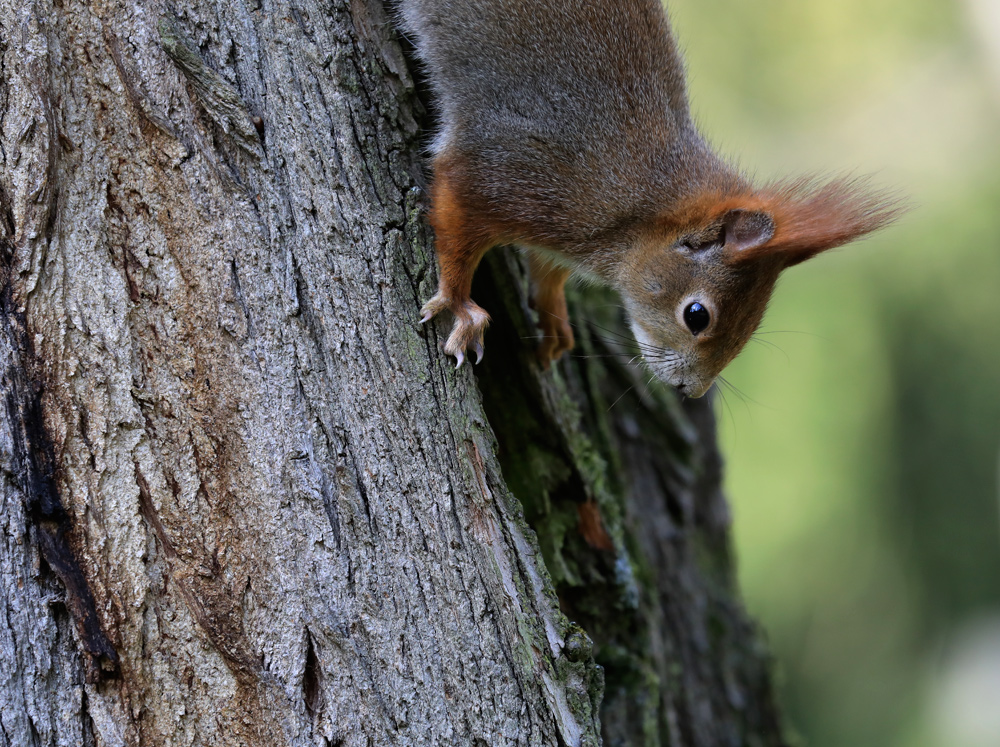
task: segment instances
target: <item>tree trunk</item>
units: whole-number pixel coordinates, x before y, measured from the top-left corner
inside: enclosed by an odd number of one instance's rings
[[[598,745],[637,745],[782,745],[769,682],[768,659],[735,594],[711,413],[703,400],[683,407],[624,359],[619,309],[602,291],[574,301],[581,355],[546,373],[535,364],[525,277],[517,254],[495,252],[481,271],[475,297],[495,315],[482,367],[455,371],[437,348],[448,321],[422,329],[417,311],[437,283],[430,237],[422,218],[419,104],[405,59],[380,2],[130,4],[116,0],[0,0],[0,179],[2,454],[0,745]]]

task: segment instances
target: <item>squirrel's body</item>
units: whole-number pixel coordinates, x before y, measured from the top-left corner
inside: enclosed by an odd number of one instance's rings
[[[780,268],[880,226],[891,216],[885,205],[842,182],[811,190],[798,185],[759,190],[709,149],[691,122],[682,65],[663,8],[655,0],[401,0],[404,27],[413,34],[439,108],[441,123],[434,145],[431,221],[436,231],[441,275],[441,290],[424,309],[425,320],[447,307],[456,314],[456,325],[445,349],[461,361],[468,346],[482,353],[482,334],[489,317],[469,299],[472,274],[483,252],[502,242],[549,250],[531,255],[543,339],[541,355],[545,363],[573,345],[562,289],[569,272],[563,265],[576,265],[620,289],[641,345],[661,348],[660,364],[649,360],[661,379],[699,395],[757,326]],[[724,324],[701,328],[693,345],[661,325],[677,326],[679,294],[718,295],[693,304],[725,314]]]
[[[657,211],[691,190],[692,182],[733,178],[702,141],[689,116],[682,65],[673,44],[662,8],[656,0],[627,0],[623,2],[454,0],[416,0],[402,4],[406,24],[416,33],[442,117],[434,149],[439,156],[460,162],[463,185],[511,222],[523,223],[535,244],[557,243],[587,260],[589,247],[603,232]],[[615,29],[615,35],[602,34],[600,29]],[[637,192],[635,184],[649,185]]]

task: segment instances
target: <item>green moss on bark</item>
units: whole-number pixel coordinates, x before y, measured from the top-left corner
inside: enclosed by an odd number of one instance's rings
[[[490,424],[496,434],[504,477],[534,530],[564,611],[577,627],[566,635],[584,659],[592,644],[594,660],[603,668],[604,693],[601,713],[605,745],[661,746],[785,745],[770,680],[770,659],[758,632],[742,608],[733,579],[728,510],[720,489],[721,469],[709,399],[682,403],[638,365],[617,298],[603,289],[571,290],[569,297],[578,347],[550,371],[542,371],[533,358],[537,335],[528,301],[528,283],[516,251],[492,251],[478,274],[473,297],[493,314],[485,360],[476,370]],[[577,676],[569,655],[558,664],[562,677]],[[584,529],[583,514],[598,518],[599,532]]]

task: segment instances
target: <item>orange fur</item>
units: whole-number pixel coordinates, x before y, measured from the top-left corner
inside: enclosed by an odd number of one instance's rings
[[[785,258],[785,266],[797,264],[825,250],[840,246],[886,226],[898,217],[904,209],[898,199],[870,190],[863,180],[842,178],[823,184],[807,177],[767,187],[762,192],[764,204],[763,209],[774,217],[776,229],[773,239],[759,249],[761,253],[782,253]]]
[[[547,369],[551,363],[573,348],[575,342],[565,297],[565,284],[572,272],[568,268],[554,265],[535,252],[530,252],[528,258],[530,272],[534,286],[533,305],[538,314],[538,325],[543,334],[538,349],[538,358],[543,367]]]
[[[746,251],[732,252],[727,255],[727,261],[740,262],[780,255],[786,267],[802,262],[825,250],[841,246],[892,223],[906,209],[897,198],[869,189],[865,180],[843,177],[824,183],[808,176],[738,192],[709,191],[683,200],[680,207],[660,216],[655,223],[661,233],[675,236],[684,231],[722,221],[724,216],[732,211],[760,211],[772,217],[775,225],[774,235],[769,241]]]
[[[440,292],[454,303],[462,303],[469,299],[473,275],[484,253],[497,242],[485,229],[483,222],[476,220],[461,200],[446,169],[440,169],[436,175],[431,186],[432,205],[428,219],[435,231],[437,253],[440,271]]]
[[[436,159],[431,191],[432,205],[428,219],[435,231],[440,276],[438,293],[423,308],[424,320],[428,320],[446,307],[456,316],[455,327],[444,348],[461,362],[467,347],[482,355],[482,333],[489,321],[489,315],[473,302],[470,295],[474,273],[485,253],[494,246],[511,241],[515,237],[532,237],[530,226],[507,225],[484,206],[485,201],[462,177],[464,164],[461,158],[450,155]],[[574,338],[569,322],[563,286],[572,271],[553,265],[532,251],[529,255],[529,268],[534,282],[533,303],[538,313],[542,338],[538,351],[538,358],[544,368],[574,346]]]

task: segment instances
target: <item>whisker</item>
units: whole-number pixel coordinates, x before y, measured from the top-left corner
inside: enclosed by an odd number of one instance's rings
[[[722,387],[716,387],[722,401],[724,409],[727,413],[734,431],[736,430],[736,422],[732,408],[727,400],[725,389]]]
[[[790,358],[785,350],[778,345],[770,341],[761,339],[756,334],[750,337],[751,341],[773,350],[780,352],[786,358],[786,362],[790,363]]]
[[[613,336],[614,339],[598,335],[597,338],[606,345],[611,346],[629,347],[633,349],[638,349],[646,360],[668,362],[678,359],[678,355],[670,349],[641,342],[637,340],[632,336],[603,326],[589,320],[585,324]],[[546,311],[548,315],[565,322],[575,329],[582,329],[583,325],[565,317]],[[536,339],[525,337],[521,339]]]
[[[662,348],[642,343],[630,335],[626,335],[620,332],[602,326],[591,321],[587,323],[594,328],[599,329],[620,339],[625,340],[630,343],[634,344],[641,349],[643,348],[659,350]]]
[[[653,380],[657,378],[655,373],[646,381],[644,389],[644,394],[647,399],[651,397],[650,392],[650,385],[652,384]]]
[[[599,359],[606,359],[613,358],[621,360],[628,359],[628,363],[632,363],[640,357],[629,352],[623,352],[619,353],[595,354],[571,354],[571,357],[575,359],[588,359],[592,358]]]
[[[816,333],[797,330],[758,330],[753,334],[759,335],[786,334],[808,336],[827,342],[832,341],[827,337]]]
[[[620,402],[628,393],[634,389],[634,385],[628,387],[607,409],[606,412],[610,412],[612,408]]]
[[[625,305],[618,303],[607,303],[605,304],[587,304],[588,309],[594,309],[617,308],[615,309],[625,310]]]
[[[743,393],[739,390],[728,380],[724,377],[720,375],[716,379],[719,384],[735,394],[743,399]]]
[[[738,396],[746,407],[748,414],[752,415],[752,411],[748,404],[751,403],[759,407],[770,410],[775,409],[765,405],[749,396],[743,391],[721,376],[717,378],[731,391]]]

